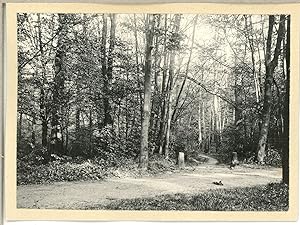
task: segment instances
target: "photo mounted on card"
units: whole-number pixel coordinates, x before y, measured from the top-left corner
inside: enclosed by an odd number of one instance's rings
[[[210,4],[194,3],[121,5],[103,4],[47,4],[37,3],[27,4],[7,3],[6,8],[6,35],[5,40],[7,93],[5,139],[5,200],[7,220],[96,220],[225,221],[292,221],[297,219],[298,205],[298,182],[299,44],[300,4]]]

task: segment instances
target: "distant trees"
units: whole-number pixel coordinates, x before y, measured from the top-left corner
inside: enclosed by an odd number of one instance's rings
[[[280,158],[282,153],[285,178],[288,171],[288,143],[282,144],[282,140],[288,140],[288,128],[289,58],[289,17],[284,15],[214,15],[150,14],[33,14],[19,13],[18,19],[18,156],[21,160],[30,153],[40,155],[46,164],[51,158],[51,154],[69,155],[90,158],[98,157],[112,165],[122,158],[139,159],[140,167],[146,170],[150,156],[157,154],[167,159],[174,159],[178,151],[183,151],[187,155],[201,151],[218,154],[225,162],[229,160],[233,149],[244,160],[270,163],[268,158]]]

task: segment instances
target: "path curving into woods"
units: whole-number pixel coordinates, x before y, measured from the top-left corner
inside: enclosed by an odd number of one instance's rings
[[[203,158],[207,159],[207,161],[203,164],[206,165],[216,165],[218,162],[218,160],[208,155],[207,155],[200,153],[197,155]]]
[[[181,193],[194,194],[220,188],[226,188],[247,187],[267,184],[271,182],[281,182],[281,168],[271,168],[258,169],[248,168],[243,166],[235,168],[231,171],[227,166],[221,165],[216,165],[217,160],[208,156],[209,159],[206,163],[194,168],[187,168],[177,173],[168,173],[153,177],[131,178],[116,178],[99,181],[62,182],[50,184],[36,185],[22,185],[17,187],[17,208],[34,208],[57,209],[86,209],[100,204],[105,205],[110,203],[115,200],[126,199],[141,197],[151,197],[164,194],[170,194]],[[212,183],[221,180],[224,185],[220,186]]]

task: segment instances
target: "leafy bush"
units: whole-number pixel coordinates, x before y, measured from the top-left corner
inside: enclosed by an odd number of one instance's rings
[[[164,195],[148,198],[127,199],[116,201],[106,206],[101,205],[89,207],[86,209],[98,209],[121,210],[186,210],[209,211],[288,211],[288,186],[283,184],[276,183],[272,183],[264,186],[229,189],[220,189],[214,190],[204,193],[193,195],[186,194]]]
[[[51,157],[53,161],[47,164],[42,164],[36,165],[30,161],[30,163],[20,160],[17,161],[17,185],[49,183],[54,182],[89,180],[97,180],[109,177],[132,177],[149,176],[154,175],[168,171],[176,171],[175,160],[170,159],[166,160],[161,156],[151,156],[148,169],[147,171],[141,171],[138,167],[138,162],[132,159],[129,159],[125,157],[120,157],[112,164],[109,160],[99,157],[97,157],[92,160],[81,157],[80,156],[72,158],[68,156],[60,156],[52,154]]]
[[[240,131],[229,126],[224,130],[222,138],[222,143],[220,147],[220,151],[215,155],[221,163],[230,163],[231,159],[232,152],[234,151],[238,153],[238,159],[243,162],[252,164],[257,163],[256,143],[254,138],[245,137],[245,135]],[[269,146],[266,150],[265,162],[267,165],[276,166],[276,167],[281,166],[281,156],[279,151]]]
[[[18,154],[17,157],[18,160],[30,165],[39,165],[44,164],[47,162],[46,157],[47,153],[47,149],[41,146],[34,146],[30,144],[25,144],[24,147],[26,150],[25,152],[21,150],[19,152],[19,149],[23,149],[21,148],[18,149],[17,154]]]
[[[265,165],[270,166],[277,167],[281,167],[282,165],[282,160],[280,152],[272,148],[270,148],[266,150],[266,155],[264,161],[265,159]],[[243,163],[250,164],[257,164],[257,159],[256,155],[253,155],[253,156],[244,160]]]
[[[152,174],[156,174],[161,173],[168,171],[173,171],[177,168],[176,167],[175,163],[176,164],[175,160],[171,159],[166,159],[162,156],[156,155],[152,155],[154,156],[150,157],[148,168],[148,172]]]
[[[266,153],[265,162],[268,165],[279,167],[283,166],[282,165],[282,160],[280,152],[279,152],[272,148],[269,148]]]
[[[95,180],[104,179],[105,173],[101,166],[94,163],[88,160],[82,163],[77,163],[67,162],[59,161],[61,160],[51,162],[48,164],[44,164],[36,166],[24,163],[23,161],[18,160],[17,169],[17,185],[24,184],[36,184],[52,182],[57,181],[67,181],[90,180]]]
[[[108,126],[104,128],[103,128],[100,133],[99,133],[95,144],[95,148],[94,152],[97,158],[101,159],[101,160],[106,162],[106,166],[115,166],[117,165],[125,159],[131,158],[129,157],[132,156],[132,153],[129,153],[128,150],[126,143],[117,136],[111,127],[112,126]]]

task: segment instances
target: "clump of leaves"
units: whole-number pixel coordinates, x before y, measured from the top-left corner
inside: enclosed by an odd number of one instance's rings
[[[163,173],[167,171],[172,171],[176,170],[176,161],[173,159],[166,159],[162,156],[158,155],[154,155],[150,157],[149,162],[148,168],[148,172],[152,174],[156,174]]]
[[[281,167],[282,163],[282,160],[280,152],[275,149],[271,148],[269,148],[266,153],[265,162],[268,165],[279,167]]]
[[[99,209],[122,210],[180,210],[215,211],[288,211],[288,185],[277,183],[272,183],[267,185],[262,186],[248,187],[244,188],[224,189],[213,190],[208,192],[194,195],[185,194],[163,195],[150,198],[145,198],[127,199],[116,201],[106,206],[100,205],[87,208],[88,209]]]
[[[96,164],[89,160],[82,163],[65,162],[59,160],[53,161],[48,164],[42,164],[37,166],[33,166],[25,163],[21,161],[18,161],[17,170],[17,185],[26,184],[37,184],[53,182],[62,181],[67,181],[90,180],[99,180],[104,178],[105,172],[101,166]]]

